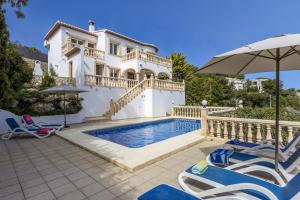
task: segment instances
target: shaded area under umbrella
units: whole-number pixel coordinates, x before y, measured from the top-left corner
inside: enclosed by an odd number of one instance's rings
[[[295,70],[300,70],[300,34],[287,34],[285,35],[279,35],[254,43],[242,47],[213,57],[210,61],[197,71],[196,74],[215,74],[236,75],[254,73],[276,71],[276,109],[275,132],[275,170],[278,171],[278,165],[279,157],[278,153],[279,149],[279,101],[280,71]]]
[[[64,126],[67,127],[66,112],[66,94],[76,94],[84,92],[88,92],[89,91],[79,89],[71,85],[62,85],[58,86],[55,86],[41,91],[42,93],[53,94],[59,94],[63,95],[64,99]]]

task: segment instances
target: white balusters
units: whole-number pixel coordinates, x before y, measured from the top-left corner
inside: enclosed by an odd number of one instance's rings
[[[261,128],[261,124],[257,124],[256,127],[257,125],[257,131],[256,138],[258,142],[262,140]]]
[[[246,135],[247,135],[247,138],[248,142],[253,142],[252,129],[252,124],[250,123],[248,123],[248,131]]]
[[[214,129],[213,124],[214,126],[213,120],[210,120],[210,136],[213,137],[214,137]]]
[[[243,123],[239,123],[239,140],[244,141],[244,137],[243,128]]]
[[[269,123],[267,126],[267,132],[266,139],[268,140],[272,139],[271,130],[271,126]]]
[[[230,133],[231,137],[232,138],[236,138],[235,126],[235,122],[231,122],[231,135]]]
[[[279,142],[282,143],[283,142],[282,133],[282,126],[279,126]]]
[[[294,127],[290,126],[288,128],[288,142],[292,141],[293,137],[293,128]]]
[[[216,131],[218,139],[219,138],[221,138],[221,125],[220,121],[217,121],[217,131]]]
[[[224,139],[228,139],[228,134],[227,121],[224,121]]]

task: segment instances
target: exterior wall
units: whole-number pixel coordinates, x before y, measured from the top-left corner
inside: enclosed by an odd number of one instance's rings
[[[157,73],[163,72],[167,74],[171,79],[172,75],[172,69],[168,67],[166,67],[152,63],[148,62],[143,62],[145,61],[138,60],[138,63],[139,71],[144,68],[144,69],[148,69],[154,72],[156,77],[159,74]]]
[[[22,124],[21,119],[20,117],[8,111],[0,109],[0,135],[9,131],[8,130],[5,120],[6,118],[11,117],[15,118],[19,123],[20,124]],[[51,116],[40,116],[32,117],[33,119],[36,123],[41,122],[45,122],[51,124],[63,124],[64,122],[64,115],[53,115]],[[85,117],[84,112],[80,111],[79,113],[75,114],[71,114],[67,115],[67,124],[71,124],[78,123],[82,122],[84,118]]]
[[[62,52],[61,48],[63,43],[62,42],[62,29],[59,29],[48,41],[48,42],[50,45],[50,49],[48,49],[48,69],[49,71],[51,65],[58,75],[59,76],[64,77],[65,71],[65,63],[62,56]]]
[[[171,114],[172,102],[174,102],[174,105],[185,105],[185,92],[171,91],[151,89],[147,89],[140,94],[127,105],[112,117],[113,120],[124,119],[128,118],[151,117],[155,117],[166,116],[167,114]]]
[[[83,111],[84,112],[86,117],[90,117],[101,116],[109,109],[110,105],[110,101],[112,98],[114,102],[115,101],[119,99],[126,91],[126,89],[118,88],[112,88],[96,87],[94,88],[86,86],[81,88],[90,92],[82,93],[79,95],[84,99],[82,103]]]

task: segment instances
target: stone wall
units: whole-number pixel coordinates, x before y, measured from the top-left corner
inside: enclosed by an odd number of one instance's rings
[[[30,84],[27,86],[31,88],[36,88],[40,86],[42,82],[43,76],[34,75],[32,79]],[[56,84],[57,85],[64,85],[73,84],[74,86],[75,82],[75,78],[70,84],[69,78],[67,77],[54,77]]]

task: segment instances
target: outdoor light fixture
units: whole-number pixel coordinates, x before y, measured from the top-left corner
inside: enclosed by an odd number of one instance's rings
[[[208,104],[207,100],[202,100],[202,102],[201,103],[204,108],[206,108],[207,104]]]

